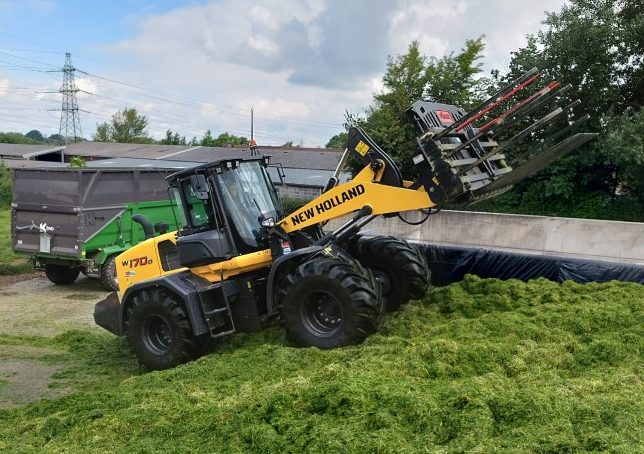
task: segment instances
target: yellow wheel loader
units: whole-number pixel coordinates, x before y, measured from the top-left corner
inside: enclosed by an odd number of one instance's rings
[[[540,74],[533,68],[469,113],[451,105],[418,100],[406,113],[419,131],[417,152],[412,158],[418,177],[413,181],[403,180],[398,166],[361,128],[349,129],[347,149],[322,195],[290,214],[284,213],[268,173],[269,158],[260,156],[221,160],[178,172],[167,178],[176,207],[180,230],[155,236],[151,224],[142,221],[143,229],[151,238],[119,255],[115,263],[120,289],[95,306],[95,322],[117,335],[125,335],[142,364],[150,369],[166,369],[201,356],[212,348],[214,339],[237,332],[259,330],[266,321],[278,318],[292,341],[300,345],[331,348],[360,343],[376,330],[384,310],[394,310],[406,301],[423,295],[430,280],[426,260],[415,247],[396,237],[361,237],[360,230],[377,216],[395,216],[410,210],[422,210],[426,218],[448,200],[467,204],[499,193],[594,136],[577,133],[555,144],[547,143],[513,173],[502,150],[542,128],[552,118],[575,107],[557,108],[532,123],[503,144],[496,143],[492,131],[541,110],[557,86],[552,83],[530,95],[478,129],[473,124],[537,79]],[[365,167],[349,182],[338,184],[337,175],[351,154]],[[351,216],[341,227],[328,233],[322,229],[327,221],[346,215]]]

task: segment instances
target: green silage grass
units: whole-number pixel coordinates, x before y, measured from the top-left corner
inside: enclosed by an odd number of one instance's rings
[[[398,313],[387,315],[379,333],[358,346],[326,351],[290,347],[277,326],[256,334],[238,335],[223,342],[215,353],[189,364],[167,371],[144,373],[130,365],[133,359],[121,341],[93,333],[72,332],[58,337],[55,344],[69,352],[92,356],[91,344],[105,349],[86,367],[104,371],[106,379],[78,385],[77,391],[67,397],[0,412],[0,450],[4,452],[295,452],[378,452],[387,453],[440,452],[508,453],[642,452],[644,419],[643,360],[644,286],[628,283],[589,284],[555,283],[541,279],[527,283],[468,277],[462,282],[432,291],[424,300],[411,302]]]
[[[0,209],[0,275],[5,275],[25,273],[33,271],[31,263],[26,260],[15,255],[12,250],[11,215],[11,211],[8,209]]]

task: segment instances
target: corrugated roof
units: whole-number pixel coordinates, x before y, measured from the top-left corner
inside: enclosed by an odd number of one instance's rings
[[[193,167],[202,164],[198,162],[183,161],[125,158],[114,158],[87,162],[87,168],[139,168],[137,169],[150,168],[173,169],[179,170]],[[333,172],[329,170],[301,169],[284,168],[285,178],[286,185],[323,187]],[[270,178],[277,184],[281,184],[279,176],[275,167],[268,167]],[[341,172],[341,181],[346,181],[352,175],[348,172]]]
[[[203,163],[225,158],[250,156],[252,152],[247,148],[217,147],[207,147],[188,145],[175,146],[171,145],[129,144],[90,142],[84,142],[69,145],[66,150],[66,155],[76,155],[88,158],[123,158],[164,159],[199,162]],[[273,156],[272,162],[281,164],[285,167],[292,168],[334,170],[341,157],[340,151],[335,149],[266,147],[259,147],[260,153]]]
[[[9,157],[25,157],[29,155],[36,155],[38,154],[56,151],[64,148],[64,146],[58,146],[49,144],[41,145],[13,144],[0,143],[0,157],[4,156]]]
[[[178,169],[184,169],[193,167],[202,164],[197,162],[191,162],[168,160],[145,159],[129,158],[111,158],[86,162],[86,167],[91,168],[147,168]]]
[[[285,169],[284,170],[286,185],[301,186],[324,187],[334,171],[322,170],[300,169]],[[269,174],[272,181],[276,184],[282,184],[277,173],[277,169],[273,167],[269,167]],[[345,182],[351,178],[351,172],[340,172],[340,181]]]
[[[0,159],[0,162],[4,163],[7,167],[11,169],[22,168],[52,168],[56,167],[60,168],[67,167],[67,164],[63,163],[56,162],[38,161],[19,159],[6,159],[4,160]]]
[[[68,145],[65,150],[65,156],[80,156],[89,161],[110,158],[127,158],[180,161],[185,162],[199,162],[204,163],[226,158],[251,156],[249,148],[209,147],[183,145],[131,144],[92,142],[82,142]],[[272,156],[272,162],[281,164],[284,168],[322,170],[334,170],[342,156],[340,150],[331,149],[309,148],[259,147],[259,153]],[[63,147],[55,148],[49,145],[26,145],[0,144],[0,156],[32,158],[41,153],[57,150]]]
[[[191,146],[183,146],[152,144],[119,143],[99,142],[80,142],[68,145],[66,152],[67,155],[75,155],[87,158],[110,158],[115,157],[156,159],[175,152],[191,148]]]
[[[342,154],[335,150],[331,151],[324,149],[311,149],[289,148],[267,147],[259,147],[259,153],[272,156],[271,162],[282,164],[282,167],[303,169],[334,170],[338,163]],[[183,160],[204,162],[208,162],[224,158],[251,156],[250,150],[245,148],[201,147],[191,150],[186,151],[174,156]]]

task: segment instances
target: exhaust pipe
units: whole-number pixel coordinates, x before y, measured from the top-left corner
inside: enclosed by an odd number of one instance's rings
[[[153,238],[155,236],[154,229],[150,221],[146,216],[140,214],[136,214],[132,216],[132,221],[139,223],[142,227],[145,235],[145,239]]]

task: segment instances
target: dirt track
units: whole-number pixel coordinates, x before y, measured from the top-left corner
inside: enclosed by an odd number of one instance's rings
[[[95,327],[93,320],[93,308],[95,303],[110,293],[102,289],[98,281],[81,276],[72,286],[58,286],[51,283],[43,275],[38,275],[33,279],[28,279],[30,275],[19,276],[10,276],[14,282],[7,283],[0,281],[0,334],[19,335],[54,336],[70,329]]]
[[[20,340],[26,336],[33,336],[51,338],[70,329],[82,329],[101,330],[93,322],[93,305],[109,293],[102,289],[98,281],[81,276],[72,286],[57,286],[51,283],[40,273],[0,277],[0,342],[0,363],[0,408],[21,405],[43,398],[54,398],[65,394],[70,391],[63,386],[56,386],[55,374],[61,370],[60,366],[52,363],[51,358],[62,353],[57,350],[24,345]]]

